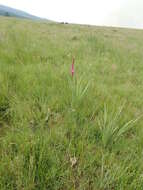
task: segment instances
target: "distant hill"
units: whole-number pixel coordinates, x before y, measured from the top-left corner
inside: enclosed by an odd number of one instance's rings
[[[37,20],[41,20],[42,18],[32,15],[23,11],[8,7],[9,6],[0,5],[0,16],[15,17],[28,19]]]

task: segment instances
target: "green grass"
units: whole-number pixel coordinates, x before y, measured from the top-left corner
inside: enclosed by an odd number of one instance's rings
[[[126,190],[139,190],[143,189],[143,153],[142,149],[143,145],[143,130],[142,119],[143,109],[142,105],[143,95],[143,31],[126,29],[75,25],[66,25],[54,23],[36,22],[0,17],[0,190]],[[70,72],[73,57],[75,57],[75,75],[73,80]]]

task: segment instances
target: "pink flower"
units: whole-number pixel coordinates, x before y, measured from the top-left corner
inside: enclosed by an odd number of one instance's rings
[[[72,64],[72,70],[71,68],[72,78],[74,75],[74,71],[75,73],[74,68],[74,63],[75,61],[73,57]]]

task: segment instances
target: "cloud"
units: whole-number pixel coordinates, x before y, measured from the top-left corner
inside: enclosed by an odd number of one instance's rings
[[[0,0],[0,4],[4,4],[26,11],[35,15],[47,18],[52,20],[59,21],[65,21],[75,23],[89,24],[98,25],[119,26],[120,27],[128,27],[143,28],[143,0],[99,0],[74,0],[70,1],[64,0],[54,0],[50,1],[40,0],[20,0],[22,1],[17,0],[11,1],[13,0]]]
[[[105,24],[108,25],[117,26],[128,27],[139,28],[143,28],[143,1],[141,0],[126,0],[126,3],[125,1],[121,3],[120,8],[119,6],[117,10],[112,11],[105,20]]]

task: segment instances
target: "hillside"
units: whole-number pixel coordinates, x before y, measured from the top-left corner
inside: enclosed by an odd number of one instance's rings
[[[23,20],[5,17],[0,17],[0,133],[0,189],[5,190],[48,190],[136,190],[141,190],[143,186],[143,167],[142,162],[143,130],[142,119],[143,109],[142,105],[143,95],[143,30],[137,30],[77,25],[68,25],[44,22],[33,22],[30,20]],[[73,79],[71,76],[71,66],[73,56],[75,59],[75,71]]]
[[[27,19],[37,20],[41,20],[42,18],[37,17],[27,13],[23,11],[12,8],[7,6],[1,5],[0,6],[0,16],[15,17]]]

